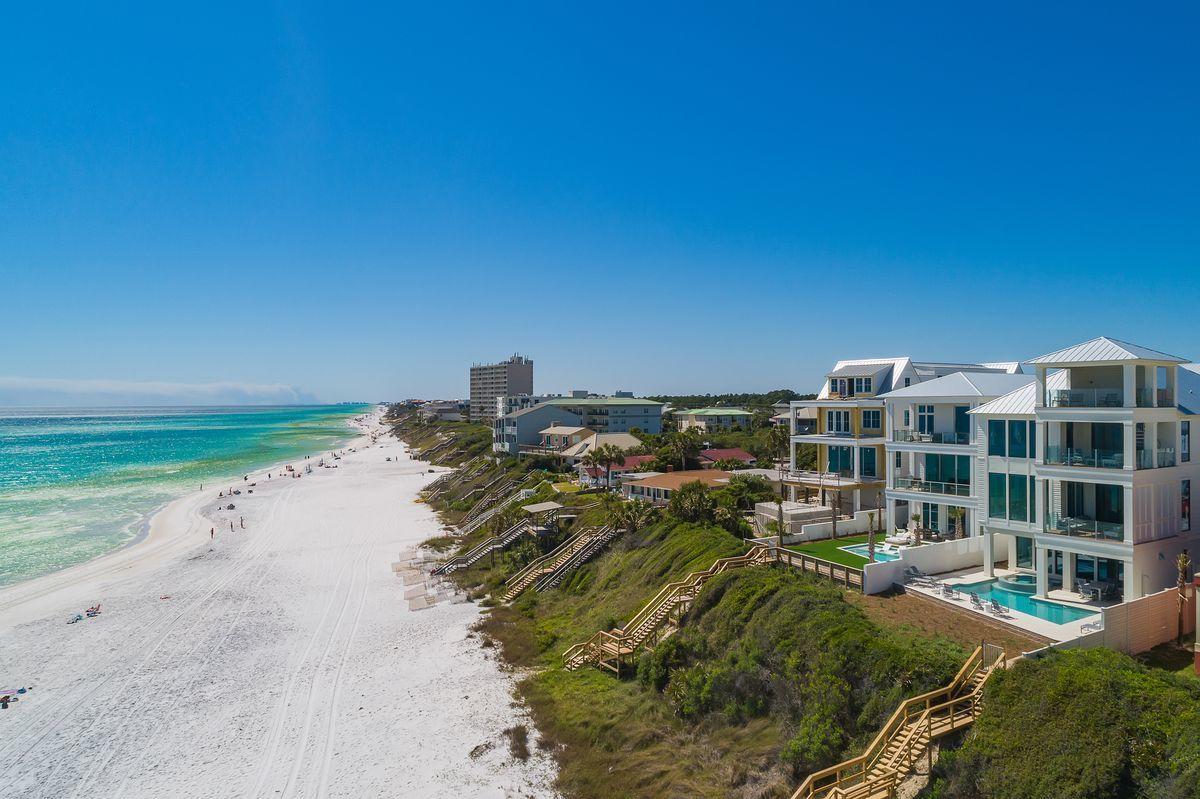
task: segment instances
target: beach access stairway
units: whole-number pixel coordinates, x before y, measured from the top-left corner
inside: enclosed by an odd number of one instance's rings
[[[426,487],[427,497],[430,500],[436,499],[461,487],[463,483],[473,479],[487,469],[489,465],[486,458],[478,458],[467,463],[458,469],[443,476]]]
[[[494,506],[507,496],[518,486],[518,482],[510,477],[504,476],[507,478],[498,483],[482,497],[459,522],[460,529],[464,534],[474,529],[471,525],[482,514]]]
[[[465,499],[475,494],[481,494],[486,495],[492,488],[509,478],[506,472],[501,468],[497,473],[486,480],[482,484],[471,486],[461,494],[453,498],[456,500]]]
[[[433,570],[431,575],[445,575],[461,569],[469,567],[496,550],[503,550],[517,540],[530,529],[530,521],[526,519],[515,524],[499,535],[490,538],[480,543],[468,552],[450,559]]]
[[[923,756],[932,767],[933,744],[935,740],[972,724],[979,714],[983,689],[988,677],[1005,664],[1005,654],[999,646],[984,644],[977,647],[948,685],[902,702],[864,752],[856,757],[809,775],[792,795],[791,799],[894,799],[898,785],[913,772]]]
[[[624,626],[608,631],[599,631],[589,639],[566,650],[562,657],[564,668],[571,671],[590,664],[619,673],[623,663],[630,661],[637,652],[646,645],[653,645],[670,633],[676,629],[681,616],[691,605],[703,586],[711,577],[732,569],[774,563],[777,559],[777,554],[772,547],[756,546],[745,554],[719,559],[707,569],[689,574],[681,580],[669,583]]]
[[[535,584],[535,590],[539,592],[555,588],[571,573],[577,568],[590,560],[603,550],[607,545],[624,531],[616,527],[607,526],[601,528],[578,550],[552,571],[542,576]]]
[[[569,565],[573,568],[584,561],[575,557],[584,552],[595,553],[616,535],[615,529],[610,526],[602,527],[587,527],[572,536],[550,552],[534,560],[506,581],[506,589],[501,601],[510,602],[531,586],[536,585],[536,590],[543,590],[543,581]]]

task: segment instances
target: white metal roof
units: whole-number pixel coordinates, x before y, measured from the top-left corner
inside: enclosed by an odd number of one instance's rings
[[[881,396],[885,399],[917,398],[982,397],[1000,397],[1034,381],[1035,377],[1031,375],[990,372],[958,372],[895,390]]]
[[[1035,412],[1037,389],[1036,382],[1031,382],[1024,386],[1008,393],[969,411],[970,414],[1007,416],[1014,415],[1024,415],[1033,416]],[[1047,376],[1046,384],[1048,390],[1065,388],[1068,381],[1069,375],[1066,371],[1058,371]]]
[[[1055,365],[1073,363],[1109,363],[1135,360],[1166,361],[1185,364],[1185,359],[1147,348],[1107,337],[1101,337],[1032,359],[1030,363],[1042,365]]]

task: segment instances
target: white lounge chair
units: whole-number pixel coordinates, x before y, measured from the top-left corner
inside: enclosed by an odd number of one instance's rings
[[[990,599],[990,609],[993,614],[1000,616],[1008,616],[1008,609],[998,603],[996,599]]]

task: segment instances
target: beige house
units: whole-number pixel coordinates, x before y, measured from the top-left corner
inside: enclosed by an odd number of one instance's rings
[[[753,419],[753,413],[740,408],[713,407],[690,410],[680,410],[674,412],[680,430],[695,429],[701,432],[720,430],[729,430],[736,426],[748,429]]]

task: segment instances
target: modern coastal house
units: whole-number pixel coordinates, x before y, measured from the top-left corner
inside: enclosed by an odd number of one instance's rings
[[[990,541],[984,548],[986,573],[995,573],[990,538],[997,537],[1007,544],[1008,567],[1033,572],[1038,597],[1060,590],[1132,599],[1173,586],[1176,575],[1175,559],[1182,550],[1197,547],[1189,509],[1192,486],[1200,477],[1200,470],[1192,459],[1190,433],[1200,411],[1200,367],[1178,357],[1114,339],[1102,337],[1030,360],[1035,370],[1035,382],[972,410],[978,444],[977,458],[987,478],[979,480],[979,529]]]
[[[884,446],[887,463],[885,501],[889,529],[908,528],[915,524],[946,536],[965,537],[972,528],[978,499],[976,465],[975,438],[972,434],[970,411],[989,401],[1033,383],[1033,375],[1016,373],[960,371],[883,394],[887,432]]]
[[[722,430],[728,430],[738,427],[745,429],[749,428],[753,418],[753,413],[740,408],[722,407],[713,407],[688,410],[681,410],[673,411],[680,430],[694,429],[703,432]]]
[[[555,397],[501,416],[493,423],[493,452],[516,455],[525,448],[541,446],[541,431],[553,425],[585,427],[598,433],[628,433],[635,428],[653,434],[662,431],[662,403],[633,397],[595,396],[578,392],[581,396]]]
[[[1019,372],[1019,363],[995,363],[973,364],[918,362],[907,357],[839,361],[829,373],[816,399],[791,402],[793,416],[809,409],[816,410],[816,428],[811,432],[801,432],[794,420],[792,425],[790,469],[785,481],[791,501],[814,499],[823,504],[837,504],[843,514],[883,506],[887,468],[884,394],[958,372],[1009,374]],[[796,469],[797,446],[816,445],[817,469],[810,471]]]

